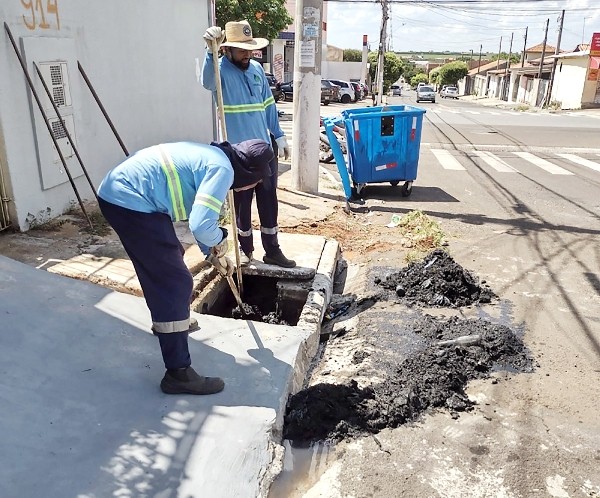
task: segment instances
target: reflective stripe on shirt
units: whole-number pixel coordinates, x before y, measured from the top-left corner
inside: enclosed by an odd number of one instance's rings
[[[195,197],[194,201],[194,205],[202,205],[214,211],[219,214],[221,213],[221,208],[223,203],[216,198],[206,193],[198,192]]]
[[[157,145],[160,152],[162,168],[166,176],[172,204],[175,221],[187,220],[187,214],[184,205],[183,196],[180,179],[176,169],[168,152],[162,145]]]
[[[261,112],[265,110],[269,105],[275,104],[274,98],[271,96],[261,103],[244,104],[234,105],[223,105],[224,113],[234,113],[257,112],[255,111]]]

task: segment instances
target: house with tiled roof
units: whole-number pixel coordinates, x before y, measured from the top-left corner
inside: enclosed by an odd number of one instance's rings
[[[600,108],[600,56],[591,55],[589,48],[585,50],[578,50],[553,56],[557,63],[552,91],[550,100],[558,105],[563,109]]]

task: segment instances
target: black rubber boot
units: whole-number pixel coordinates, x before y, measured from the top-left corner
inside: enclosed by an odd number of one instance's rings
[[[223,390],[224,386],[224,382],[221,378],[215,377],[205,377],[201,376],[190,366],[186,368],[167,370],[161,382],[160,386],[162,391],[167,394],[184,394],[205,395],[217,393]]]
[[[268,253],[263,256],[263,261],[267,264],[269,264],[287,268],[292,268],[296,266],[296,261],[286,258],[279,247],[274,248]]]

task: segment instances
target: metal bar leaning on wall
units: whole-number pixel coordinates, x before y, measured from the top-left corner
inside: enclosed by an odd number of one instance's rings
[[[79,61],[78,62],[78,69],[94,98],[105,118],[122,149],[126,156],[129,156],[129,153],[118,133],[103,105],[98,96],[87,75]]]
[[[68,130],[57,106],[43,77],[39,68],[35,62],[32,62],[35,69],[39,77],[56,114],[60,121],[64,132],[70,142],[74,152],[77,158],[83,172],[93,192],[95,197],[97,198],[97,193],[95,188],[90,178],[77,149],[75,143],[70,134]]]
[[[217,41],[212,41],[213,59],[213,67],[215,76],[215,80],[217,99],[217,105],[218,115],[221,126],[221,137],[223,141],[227,141],[227,134],[222,92],[222,88],[219,63],[219,47]],[[238,232],[234,196],[233,191],[231,188],[228,192],[228,201],[231,212],[231,218],[235,253],[236,259],[236,271],[238,280],[239,292],[240,296],[243,297],[243,287],[241,267],[241,257],[238,239]]]
[[[16,55],[18,59],[30,89],[35,99],[54,145],[58,153],[62,164],[68,177],[70,183],[77,198],[82,211],[89,225],[93,229],[92,223],[86,211],[83,203],[61,150],[48,121],[48,119],[36,91],[23,59],[16,44],[9,27],[5,21],[4,24],[4,28],[8,35]]]

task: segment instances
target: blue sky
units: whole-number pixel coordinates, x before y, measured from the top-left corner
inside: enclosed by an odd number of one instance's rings
[[[512,52],[521,52],[524,42],[525,28],[528,26],[527,47],[543,42],[546,19],[549,19],[548,44],[556,47],[559,24],[558,20],[562,9],[566,9],[561,45],[562,50],[572,50],[578,43],[589,43],[593,32],[600,32],[600,0],[536,1],[522,0],[501,5],[498,1],[486,6],[483,1],[478,3],[465,3],[457,2],[450,6],[440,6],[434,1],[421,5],[405,3],[392,3],[388,32],[391,36],[391,49],[398,51],[455,51],[478,54],[480,45],[483,45],[483,52],[497,53],[502,36],[502,51],[509,52],[511,33],[514,33]],[[377,4],[332,1],[327,3],[328,15],[328,44],[343,48],[362,48],[362,34],[367,34],[371,50],[377,50],[381,18],[381,5]]]

